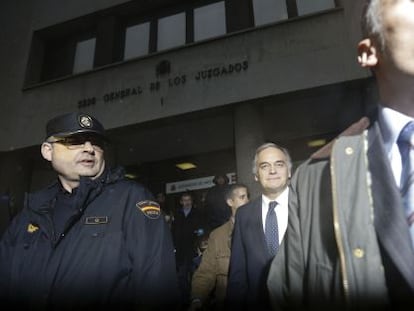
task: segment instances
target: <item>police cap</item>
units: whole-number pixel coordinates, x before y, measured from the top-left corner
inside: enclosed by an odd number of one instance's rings
[[[80,112],[73,112],[54,117],[53,119],[49,120],[46,126],[46,139],[52,136],[61,137],[66,137],[77,134],[88,133],[95,134],[106,138],[105,131],[103,125],[95,118],[89,114],[84,113]]]

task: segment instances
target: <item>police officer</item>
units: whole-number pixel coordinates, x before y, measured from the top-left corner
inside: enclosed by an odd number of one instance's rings
[[[107,138],[103,127],[99,121],[89,114],[75,112],[59,116],[49,121],[46,128],[46,139],[41,146],[41,155],[50,162],[58,177],[54,183],[42,190],[27,195],[24,208],[14,219],[0,241],[0,299],[10,304],[31,309],[48,310],[119,309],[156,307],[165,308],[175,304],[178,294],[173,243],[169,229],[161,215],[160,208],[148,190],[136,183],[125,179],[122,168],[112,169],[105,167],[104,153],[107,143]]]

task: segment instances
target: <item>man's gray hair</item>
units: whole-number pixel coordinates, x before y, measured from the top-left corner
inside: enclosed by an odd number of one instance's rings
[[[269,148],[273,148],[278,149],[286,156],[288,168],[291,172],[292,164],[291,158],[287,149],[280,146],[274,143],[270,142],[269,142],[261,145],[257,148],[255,154],[252,164],[252,171],[254,175],[257,175],[257,166],[258,154],[265,149]]]

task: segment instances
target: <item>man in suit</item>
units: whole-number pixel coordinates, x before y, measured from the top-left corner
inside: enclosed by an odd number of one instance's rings
[[[180,197],[180,207],[176,212],[171,226],[171,230],[175,251],[178,281],[179,288],[181,292],[182,303],[185,308],[190,303],[191,281],[192,275],[196,267],[195,259],[198,254],[197,250],[202,237],[206,231],[206,227],[203,215],[198,208],[194,207],[193,195],[189,192],[183,192]]]
[[[280,242],[283,238],[287,226],[288,214],[288,185],[291,174],[292,163],[287,150],[273,143],[265,143],[257,148],[253,162],[253,174],[256,181],[261,185],[262,195],[237,210],[236,215],[232,241],[227,296],[227,304],[232,309],[256,309],[265,310],[269,307],[266,289],[266,279],[269,265],[276,252]],[[273,232],[267,232],[272,228]]]
[[[292,179],[289,207],[289,223],[284,242],[270,269],[268,284],[272,305],[277,310],[412,310],[414,303],[414,255],[408,210],[414,203],[408,196],[412,188],[404,177],[406,173],[412,173],[406,165],[412,162],[401,147],[407,132],[414,119],[414,8],[414,2],[407,0],[367,0],[363,16],[363,37],[358,46],[358,61],[361,66],[372,70],[376,78],[380,97],[379,108],[372,121],[363,118],[332,143],[323,148],[297,169]]]

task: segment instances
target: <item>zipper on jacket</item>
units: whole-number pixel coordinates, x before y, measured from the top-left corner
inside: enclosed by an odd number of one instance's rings
[[[342,277],[342,282],[344,294],[345,301],[348,302],[349,298],[349,282],[347,272],[345,254],[342,236],[340,225],[339,223],[337,194],[336,175],[335,168],[334,151],[333,151],[330,158],[330,162],[331,182],[332,190],[333,212],[333,216],[335,237],[337,244],[338,251],[340,263],[340,269]]]

